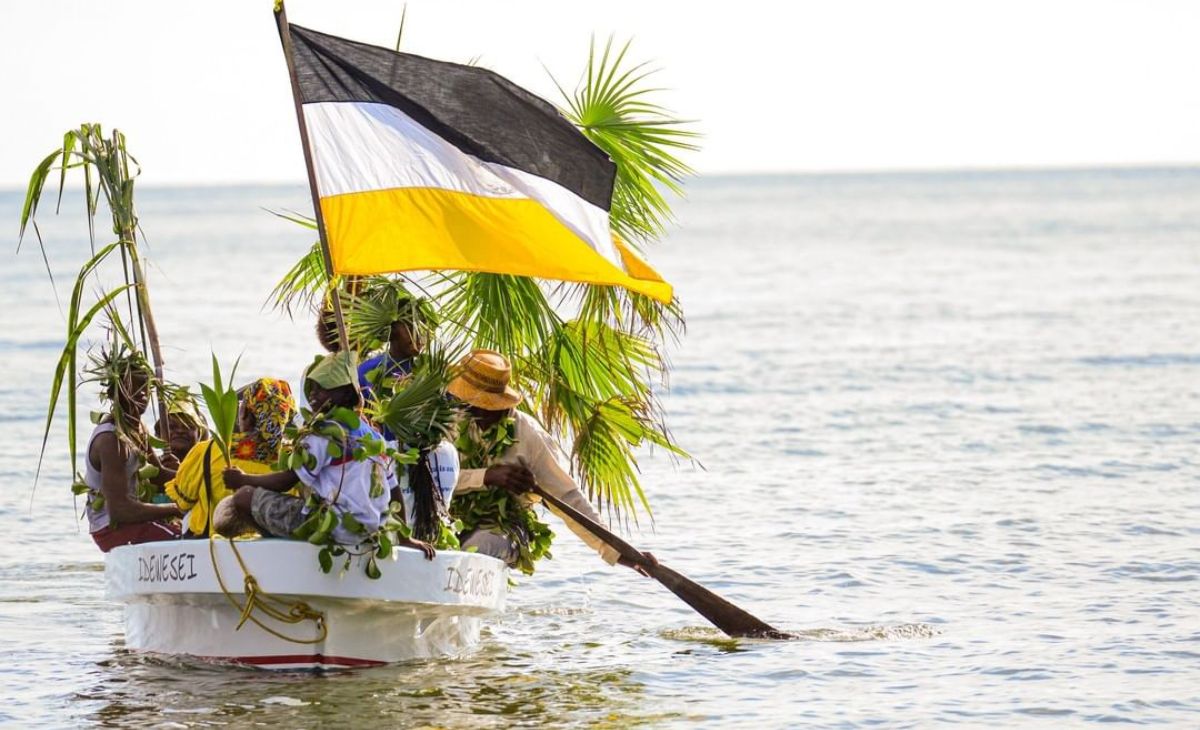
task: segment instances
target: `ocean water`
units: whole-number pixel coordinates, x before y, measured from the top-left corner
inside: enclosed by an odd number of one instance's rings
[[[35,244],[13,255],[20,194],[0,193],[0,218],[14,235],[0,265],[0,536],[1,725],[51,727],[424,726],[449,727],[784,727],[1073,726],[1115,722],[1200,727],[1200,169],[722,178],[694,182],[675,228],[650,257],[678,289],[688,315],[688,333],[670,353],[675,367],[665,399],[673,432],[698,460],[694,465],[647,453],[641,467],[655,512],[629,539],[801,640],[785,642],[724,639],[663,588],[622,568],[608,568],[565,533],[537,576],[522,581],[472,657],[326,675],[268,674],[139,656],[124,650],[120,608],[104,599],[102,563],[71,503],[64,431],[54,428],[40,485],[31,493],[48,387],[64,327]],[[205,377],[210,349],[227,362],[243,351],[241,374],[291,376],[313,355],[311,327],[262,310],[266,294],[311,236],[261,209],[307,209],[306,190],[300,187],[141,190],[140,211],[152,258],[151,290],[171,377],[184,383]],[[77,200],[68,199],[58,220],[45,213],[42,229],[62,298],[88,247]],[[94,405],[85,385],[80,410]]]

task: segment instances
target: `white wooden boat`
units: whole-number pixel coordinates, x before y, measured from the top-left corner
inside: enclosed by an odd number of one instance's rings
[[[222,589],[217,574],[238,604],[245,604],[244,572],[228,540],[165,541],[118,547],[106,555],[106,578],[108,598],[125,604],[126,646],[132,650],[239,663],[269,669],[312,669],[372,666],[411,659],[462,655],[478,644],[482,618],[503,611],[507,592],[507,567],[498,559],[472,553],[440,550],[432,562],[413,549],[394,548],[392,558],[379,561],[382,578],[371,580],[357,563],[339,575],[340,559],[329,575],[319,571],[316,547],[304,542],[269,539],[239,541],[235,548],[263,591],[289,605],[299,601],[323,615],[324,630],[313,620],[282,624],[256,611],[262,623],[297,642],[276,636],[250,620],[237,629],[243,615]]]

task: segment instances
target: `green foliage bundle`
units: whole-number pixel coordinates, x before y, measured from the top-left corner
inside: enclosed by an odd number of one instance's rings
[[[331,572],[335,558],[344,558],[343,570],[348,570],[355,556],[364,559],[364,572],[372,579],[380,577],[379,560],[390,556],[398,534],[407,537],[407,527],[394,513],[397,506],[393,504],[384,523],[378,529],[370,530],[348,512],[339,513],[334,506],[340,491],[327,500],[315,494],[308,494],[306,507],[309,516],[291,536],[321,547],[318,553],[318,562],[323,572]],[[327,440],[327,454],[333,459],[340,459],[347,456],[358,462],[388,457],[393,464],[411,464],[417,459],[415,449],[403,453],[388,447],[380,437],[351,438],[351,433],[362,425],[359,414],[348,408],[335,407],[316,413],[302,409],[303,426],[289,424],[285,429],[285,445],[274,467],[277,471],[316,467],[316,457],[305,448],[305,438],[314,434]],[[381,471],[382,465],[377,465],[373,472],[370,496],[376,498],[382,495],[386,485]],[[354,545],[339,544],[334,538],[334,531],[339,525],[360,540]]]
[[[478,529],[494,531],[508,538],[517,547],[517,555],[512,565],[526,575],[532,575],[537,561],[552,557],[550,549],[554,534],[548,526],[539,519],[531,507],[502,489],[483,489],[456,496],[451,505],[451,513],[459,523],[461,535]],[[515,443],[515,423],[513,418],[504,418],[483,431],[473,419],[466,419],[462,422],[456,442],[462,468],[467,469],[488,468]]]
[[[453,439],[460,413],[456,405],[445,397],[445,388],[451,378],[452,370],[447,356],[438,348],[432,352],[421,355],[415,361],[412,372],[406,377],[385,384],[371,413],[373,420],[386,426],[398,443],[424,451],[434,448],[444,440]]]

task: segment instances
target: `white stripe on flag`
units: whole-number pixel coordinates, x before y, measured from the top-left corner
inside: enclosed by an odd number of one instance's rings
[[[321,102],[302,105],[311,146],[320,197],[398,188],[434,188],[494,198],[533,199],[552,213],[555,217],[611,263],[624,271],[623,262],[611,239],[607,212],[552,181],[503,165],[484,162],[463,152],[395,107],[386,104],[366,102]]]

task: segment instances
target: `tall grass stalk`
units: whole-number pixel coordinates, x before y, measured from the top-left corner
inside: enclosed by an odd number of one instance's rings
[[[88,226],[92,256],[77,276],[67,317],[66,342],[52,381],[50,402],[38,470],[38,476],[58,397],[65,384],[68,390],[68,433],[73,469],[76,461],[76,435],[75,392],[80,379],[76,352],[94,316],[102,309],[107,310],[110,328],[121,333],[129,348],[142,352],[149,350],[158,384],[163,384],[162,358],[137,237],[139,226],[134,203],[134,182],[140,171],[136,159],[129,154],[124,135],[117,129],[106,135],[99,124],[85,124],[64,133],[62,145],[43,158],[32,173],[21,212],[18,251],[28,229],[32,227],[49,274],[49,257],[37,223],[37,216],[50,175],[57,170],[58,190],[54,212],[60,211],[68,170],[82,170],[85,214]],[[115,252],[119,252],[124,285],[113,289],[100,289],[95,303],[84,311],[83,290],[88,276],[96,276],[97,266]],[[112,230],[117,240],[96,251],[96,215],[102,195],[111,213]],[[131,336],[115,303],[122,296],[129,319],[136,324],[135,332],[140,335],[140,347]],[[157,387],[160,420],[166,425],[166,404]]]

